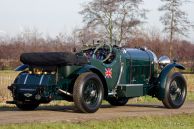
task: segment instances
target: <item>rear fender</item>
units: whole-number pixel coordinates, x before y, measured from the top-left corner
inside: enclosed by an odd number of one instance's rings
[[[159,100],[163,100],[165,95],[165,89],[168,81],[168,77],[169,77],[173,69],[176,68],[181,70],[185,70],[185,67],[183,65],[175,63],[173,63],[168,65],[167,65],[161,72],[158,79],[158,83],[159,89],[157,94],[158,94],[157,96]]]

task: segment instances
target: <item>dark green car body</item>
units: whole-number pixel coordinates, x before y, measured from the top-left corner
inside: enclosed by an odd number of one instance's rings
[[[8,103],[14,103],[14,104],[27,102],[34,103],[48,103],[53,100],[61,100],[74,101],[73,94],[75,82],[78,77],[85,73],[91,72],[98,76],[102,83],[103,87],[103,99],[108,100],[111,98],[131,98],[148,95],[158,98],[160,100],[164,100],[166,92],[165,91],[168,83],[168,79],[172,73],[175,73],[174,69],[179,69],[184,70],[183,66],[174,62],[166,65],[162,68],[160,68],[156,55],[151,51],[146,49],[138,48],[126,48],[112,47],[111,53],[115,56],[108,62],[102,61],[94,56],[94,51],[92,56],[87,58],[87,63],[79,65],[79,64],[49,66],[51,72],[44,71],[44,69],[47,69],[47,66],[38,66],[25,64],[17,68],[18,71],[22,71],[15,80],[13,84],[8,88],[12,91],[13,97],[13,101]],[[43,70],[44,72],[38,74],[28,71],[33,71],[34,68],[38,68]],[[75,55],[79,57],[78,58],[85,55],[86,50]],[[96,50],[94,48],[92,51]]]

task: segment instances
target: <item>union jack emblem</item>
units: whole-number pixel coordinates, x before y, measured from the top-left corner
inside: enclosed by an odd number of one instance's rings
[[[105,78],[112,78],[112,68],[106,68],[105,71]]]

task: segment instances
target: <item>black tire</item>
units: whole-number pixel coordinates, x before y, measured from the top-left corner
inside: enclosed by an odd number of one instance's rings
[[[165,97],[162,101],[165,107],[171,109],[176,109],[181,107],[184,103],[186,98],[187,92],[187,86],[186,81],[181,73],[174,73],[170,76],[169,76],[166,87],[165,92]]]
[[[108,104],[111,104],[113,106],[122,106],[126,105],[129,99],[130,98],[123,97],[121,98],[111,97],[106,100],[110,103]]]
[[[34,104],[16,104],[16,105],[20,110],[27,111],[35,110],[39,105],[38,103]]]
[[[104,93],[104,90],[103,85],[99,77],[95,74],[91,72],[87,72],[82,74],[76,79],[73,90],[73,98],[75,105],[78,109],[79,110],[84,113],[93,113],[97,111],[101,105]]]

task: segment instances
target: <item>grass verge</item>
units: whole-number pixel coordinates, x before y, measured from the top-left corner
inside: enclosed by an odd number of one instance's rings
[[[55,123],[40,123],[22,124],[18,124],[4,125],[0,127],[2,129],[53,129],[72,129],[70,128],[77,129],[124,129],[130,129],[128,128],[135,129],[193,129],[194,127],[194,114],[181,114],[183,115],[169,116],[152,116],[142,117],[124,118],[120,118],[115,120],[97,121],[92,121],[76,123],[67,123],[63,122]]]

